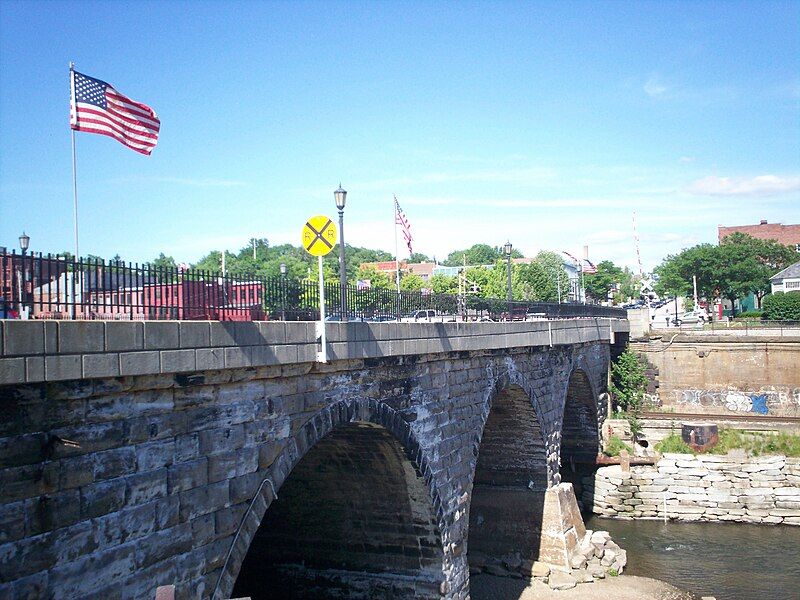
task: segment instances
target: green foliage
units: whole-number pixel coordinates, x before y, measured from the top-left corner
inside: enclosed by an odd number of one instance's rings
[[[635,412],[641,408],[642,401],[648,385],[648,381],[645,375],[645,367],[638,355],[628,347],[612,365],[612,381],[609,388],[616,406],[619,410]]]
[[[748,320],[759,320],[763,317],[764,312],[760,310],[756,310],[752,311],[746,311],[739,314],[738,317],[739,319]]]
[[[619,576],[619,571],[615,568],[611,568],[610,570],[609,568],[608,575],[611,577],[615,577]]]
[[[619,456],[622,450],[627,450],[629,454],[632,454],[633,452],[632,448],[626,444],[616,435],[612,435],[607,443],[603,453],[608,456]]]
[[[407,261],[409,263],[420,263],[431,262],[431,258],[422,253],[418,252],[413,252],[409,257]]]
[[[612,261],[604,260],[596,265],[597,273],[584,275],[584,284],[586,292],[591,298],[597,301],[606,301],[610,291],[614,288],[616,284],[622,282],[623,274],[623,270],[615,265]]]
[[[429,280],[429,285],[435,294],[456,294],[458,291],[458,281],[457,277],[450,276],[439,274],[435,274]]]
[[[641,420],[638,415],[638,411],[627,414],[626,419],[628,422],[632,438],[635,442],[639,437],[643,430],[643,424]]]
[[[369,280],[372,289],[393,289],[395,284],[394,281],[387,273],[379,271],[373,266],[369,265],[364,265],[357,270],[356,278],[359,280]]]
[[[680,434],[672,433],[662,440],[656,443],[655,450],[660,453],[672,453],[693,454],[696,452],[685,442],[684,442]]]
[[[563,262],[559,255],[552,252],[540,251],[530,264],[512,265],[512,292],[515,299],[551,302],[563,301],[569,294],[569,278],[563,266]]]
[[[445,266],[461,266],[465,264],[469,266],[494,264],[498,259],[505,259],[504,252],[502,246],[492,247],[486,244],[475,244],[471,247],[464,250],[458,250],[451,252],[443,263]],[[512,258],[521,258],[524,256],[517,250],[512,248]]]
[[[719,429],[719,442],[706,452],[713,454],[726,454],[733,449],[744,449],[748,455],[754,456],[779,454],[791,457],[800,457],[800,436],[783,432],[775,434],[756,432],[744,432],[732,429]]]
[[[412,272],[408,272],[401,275],[400,286],[401,291],[413,291],[415,292],[421,290],[425,284],[423,279],[418,275]]]
[[[167,256],[162,252],[158,257],[150,262],[151,266],[158,268],[171,269],[176,269],[176,263],[175,259],[171,256]]]
[[[763,314],[765,320],[800,320],[800,292],[793,291],[786,293],[780,292],[767,296],[763,302]]]
[[[699,295],[708,298],[723,297],[733,301],[752,292],[760,299],[770,290],[770,277],[796,260],[797,254],[791,247],[784,246],[773,240],[762,240],[737,232],[725,238],[719,245],[702,244],[683,250],[680,254],[668,256],[655,271],[659,278],[655,290],[662,295],[690,296],[692,292],[692,275],[696,276]]]

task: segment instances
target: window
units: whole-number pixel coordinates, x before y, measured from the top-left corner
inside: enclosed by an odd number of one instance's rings
[[[784,282],[784,289],[788,291],[789,290],[800,290],[800,280],[787,280],[785,281]]]
[[[795,250],[798,252],[800,252],[800,243],[796,244],[795,245]]]

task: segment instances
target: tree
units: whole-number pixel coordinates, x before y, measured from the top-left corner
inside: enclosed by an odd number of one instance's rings
[[[394,287],[394,283],[387,273],[377,270],[373,265],[364,265],[359,268],[356,276],[358,280],[369,280],[371,288],[376,289],[391,289]]]
[[[422,253],[414,252],[409,257],[407,262],[412,263],[418,263],[431,262],[431,258]]]
[[[466,259],[466,265],[472,266],[493,264],[499,259],[505,259],[502,247],[492,247],[486,244],[476,244],[465,250],[459,250],[451,252],[443,264],[449,266],[463,266]],[[522,258],[523,256],[518,250],[512,249],[512,258]]]
[[[623,274],[623,270],[615,265],[612,261],[604,260],[596,265],[597,272],[593,274],[584,274],[584,286],[587,294],[596,301],[604,301],[608,299],[610,291],[614,288],[617,283],[622,283]]]
[[[164,269],[176,269],[177,267],[175,260],[172,256],[167,256],[162,252],[157,258],[150,262],[150,265],[155,268]]]
[[[424,280],[418,275],[412,272],[408,272],[401,275],[400,286],[401,291],[420,291],[424,286]]]
[[[429,280],[429,286],[435,294],[454,294],[458,293],[458,278],[441,274],[434,274]],[[470,291],[470,284],[467,284],[467,290]]]
[[[638,355],[627,347],[612,365],[611,375],[612,379],[609,388],[617,408],[622,411],[628,411],[636,413],[641,407],[644,396],[647,389],[648,381],[645,375],[645,367]]]

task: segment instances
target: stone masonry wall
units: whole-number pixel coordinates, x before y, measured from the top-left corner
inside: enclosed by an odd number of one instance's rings
[[[765,456],[748,458],[733,452],[725,456],[711,455],[667,454],[654,466],[634,466],[625,474],[618,465],[599,468],[594,477],[584,479],[584,500],[593,498],[593,512],[604,516],[624,518],[664,518],[665,502],[667,518],[685,521],[733,521],[737,522],[800,525],[800,459],[781,456]]]
[[[101,363],[116,375],[74,380],[49,367],[38,341],[24,349],[4,324],[5,381],[21,376],[32,382],[0,386],[0,598],[152,598],[157,585],[176,584],[178,598],[229,598],[249,545],[266,511],[297,463],[314,444],[344,423],[368,422],[383,426],[398,440],[425,481],[441,538],[444,598],[466,598],[469,592],[466,554],[469,502],[480,436],[495,395],[512,383],[527,392],[539,419],[545,443],[549,484],[557,484],[563,405],[570,374],[578,367],[588,374],[596,393],[602,392],[610,356],[607,341],[566,345],[502,348],[491,350],[442,351],[448,340],[433,336],[424,342],[428,353],[408,354],[413,340],[389,340],[386,353],[399,343],[403,355],[335,360],[330,365],[301,361],[299,349],[287,350],[294,359],[285,364],[257,365],[256,355],[271,363],[278,360],[272,350],[258,351],[258,338],[242,349],[232,337],[225,349],[210,349],[206,358],[218,360],[218,369],[198,369],[201,348],[192,349],[179,371],[170,371],[169,361],[185,355],[157,349],[158,345],[183,344],[183,336],[148,341],[147,326],[135,354],[152,361],[152,374],[120,375],[117,369],[129,359],[109,347],[109,329],[94,354],[81,354],[81,346],[58,343],[55,365],[74,355],[75,376]],[[365,346],[380,352],[383,342],[372,340]],[[48,330],[42,329],[43,345],[52,344]],[[341,352],[361,351],[344,341]],[[295,339],[286,327],[283,340]]]

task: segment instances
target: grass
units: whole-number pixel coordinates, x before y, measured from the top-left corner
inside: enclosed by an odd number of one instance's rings
[[[800,435],[784,433],[773,434],[756,432],[744,432],[732,429],[719,429],[719,440],[717,444],[703,453],[708,454],[723,455],[734,449],[743,449],[749,456],[772,455],[784,455],[790,457],[800,457]],[[658,453],[676,453],[699,454],[686,444],[678,433],[673,433],[656,444],[655,448]]]
[[[619,574],[618,570],[614,568],[612,568],[608,571],[608,575],[611,577],[617,577]]]
[[[623,449],[628,451],[628,453],[632,455],[633,451],[631,447],[626,444],[616,435],[612,435],[609,440],[603,452],[605,454],[608,456],[618,456]]]
[[[655,446],[655,450],[660,453],[678,453],[691,454],[695,453],[687,443],[683,441],[680,434],[672,433],[660,441]]]

